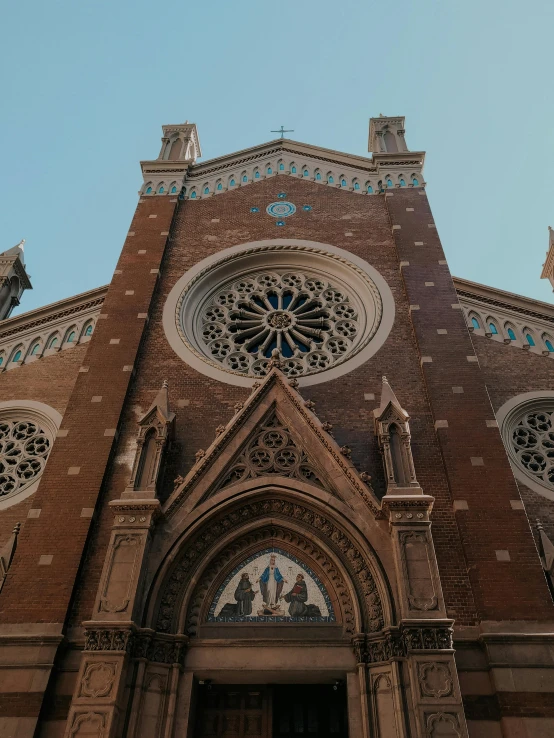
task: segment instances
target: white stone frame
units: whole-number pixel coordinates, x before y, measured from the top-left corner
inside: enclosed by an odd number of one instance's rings
[[[55,441],[58,429],[62,421],[62,415],[49,405],[37,401],[27,400],[12,400],[0,402],[0,419],[19,420],[33,420],[41,425],[50,438],[52,447]],[[8,508],[25,500],[37,490],[43,471],[31,484],[20,492],[0,500],[0,511]]]
[[[381,348],[389,334],[394,322],[395,312],[394,298],[388,284],[379,272],[362,259],[349,252],[332,245],[313,241],[283,238],[266,240],[246,243],[225,249],[199,262],[183,275],[172,288],[165,303],[163,314],[163,326],[168,342],[178,356],[200,373],[227,384],[245,387],[251,387],[259,378],[231,373],[222,368],[216,367],[186,346],[178,330],[177,322],[180,318],[181,295],[189,283],[221,262],[233,265],[232,257],[252,251],[265,249],[282,252],[288,250],[295,251],[305,259],[307,269],[310,252],[321,258],[336,259],[337,267],[346,272],[352,270],[352,277],[358,271],[370,279],[377,288],[381,298],[382,313],[379,325],[372,338],[360,351],[340,364],[318,373],[298,377],[300,386],[309,386],[332,380],[352,371],[363,364]]]
[[[510,462],[514,475],[517,480],[536,493],[550,500],[554,500],[554,489],[542,484],[534,477],[526,473],[513,457],[511,443],[508,433],[511,428],[510,424],[510,420],[516,410],[522,406],[529,404],[535,400],[552,400],[554,403],[554,391],[547,390],[522,393],[513,397],[502,405],[496,413],[496,417],[508,458]]]

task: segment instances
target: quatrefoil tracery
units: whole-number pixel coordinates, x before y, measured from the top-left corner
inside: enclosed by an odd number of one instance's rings
[[[343,290],[318,277],[294,272],[261,272],[238,280],[218,291],[203,312],[201,335],[210,356],[231,370],[262,377],[267,373],[272,352],[277,349],[283,361],[283,372],[292,377],[324,370],[349,353],[359,333],[358,316],[355,307]]]

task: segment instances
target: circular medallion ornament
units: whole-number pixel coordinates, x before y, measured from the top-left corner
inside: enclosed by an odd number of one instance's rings
[[[292,203],[285,201],[275,202],[267,206],[266,211],[270,216],[277,218],[284,218],[288,217],[292,215],[296,212],[296,206]]]
[[[189,364],[212,377],[238,386],[248,386],[269,372],[271,355],[276,350],[280,356],[282,371],[289,377],[298,377],[303,385],[318,383],[341,375],[359,366],[379,349],[391,329],[394,316],[394,302],[388,286],[381,276],[364,261],[336,247],[306,241],[274,239],[231,248],[203,260],[181,278],[170,293],[164,311],[164,329],[172,348]]]

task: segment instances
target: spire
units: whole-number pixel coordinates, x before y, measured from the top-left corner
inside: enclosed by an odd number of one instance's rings
[[[0,320],[8,318],[14,308],[20,304],[20,299],[25,289],[32,289],[29,277],[26,271],[24,256],[24,245],[25,241],[23,238],[18,244],[0,254]]]
[[[378,418],[382,416],[387,408],[391,405],[407,420],[409,417],[407,412],[402,407],[388,381],[386,376],[382,376],[382,382],[381,399],[379,407],[374,412],[375,417]]]
[[[170,412],[169,401],[169,395],[168,390],[169,384],[167,380],[164,380],[161,387],[148,411],[140,422],[143,423],[145,419],[149,417],[153,410],[157,410],[158,414],[165,423],[169,423],[174,417],[174,413]]]

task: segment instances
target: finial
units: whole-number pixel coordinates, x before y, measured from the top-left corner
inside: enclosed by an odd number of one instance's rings
[[[21,523],[19,522],[18,521],[15,525],[13,530],[12,532],[16,537],[19,533],[21,528]]]
[[[168,389],[169,385],[168,380],[166,379],[164,379],[162,384],[162,388]]]
[[[388,380],[386,376],[384,374],[382,377],[382,381],[383,383],[387,383],[388,385]]]
[[[540,531],[544,530],[543,526],[540,520],[538,518],[536,521],[536,528],[539,532]]]
[[[269,362],[270,366],[278,368],[281,368],[282,364],[280,357],[279,350],[275,348],[272,352],[271,358]]]
[[[16,246],[20,247],[23,251],[24,248],[24,245],[26,241],[26,239],[22,239]]]

